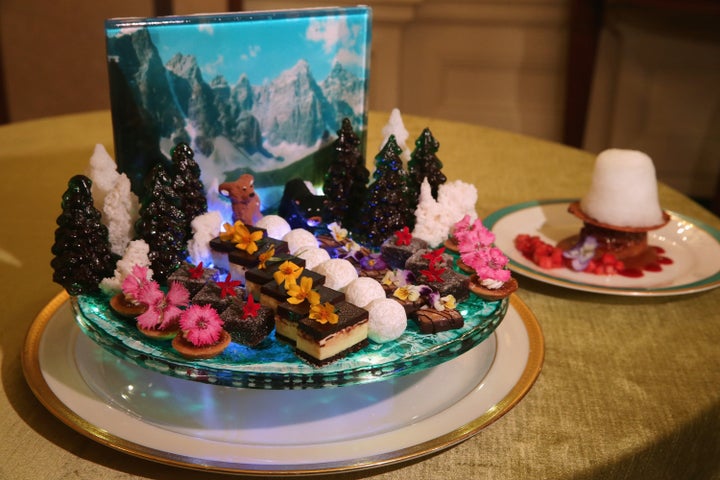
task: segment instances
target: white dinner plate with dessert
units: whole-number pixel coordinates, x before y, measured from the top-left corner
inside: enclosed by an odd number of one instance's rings
[[[217,472],[269,475],[326,473],[366,469],[405,461],[445,449],[466,440],[513,408],[531,388],[541,369],[544,356],[544,340],[538,322],[525,304],[514,294],[507,315],[492,336],[473,349],[449,361],[419,373],[366,384],[320,389],[294,390],[264,390],[226,387],[185,380],[142,368],[113,355],[83,334],[76,322],[67,294],[61,293],[43,309],[30,327],[23,352],[23,368],[28,382],[38,399],[61,421],[99,443],[136,456],[174,466]]]
[[[671,260],[656,271],[643,271],[641,275],[625,276],[617,274],[605,275],[580,272],[567,268],[542,268],[521,253],[515,246],[515,238],[521,234],[536,236],[548,243],[554,245],[576,234],[584,224],[579,218],[567,211],[575,199],[556,199],[552,200],[530,201],[509,206],[493,213],[484,219],[484,223],[496,235],[496,245],[508,255],[510,269],[519,274],[547,283],[571,289],[604,294],[635,296],[665,296],[687,294],[709,290],[720,286],[720,231],[699,221],[674,212],[666,212],[670,219],[663,227],[647,232],[648,245],[662,249],[664,257]]]

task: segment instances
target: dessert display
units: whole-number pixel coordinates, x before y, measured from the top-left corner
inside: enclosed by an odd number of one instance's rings
[[[410,359],[401,370],[411,371],[441,362],[441,351],[461,353],[486,338],[501,321],[508,306],[507,298],[518,286],[506,267],[507,261],[474,214],[475,188],[461,182],[447,183],[436,154],[440,145],[426,128],[418,139],[406,172],[398,145],[392,133],[376,157],[372,183],[359,149],[359,141],[348,120],[340,128],[322,194],[298,178],[287,183],[278,213],[264,211],[251,174],[243,173],[237,180],[214,185],[232,206],[230,219],[209,208],[190,145],[180,143],[172,150],[172,168],[159,162],[149,173],[139,204],[133,235],[125,235],[113,251],[99,211],[93,206],[92,179],[82,176],[72,178],[63,199],[53,251],[54,279],[72,293],[77,320],[87,335],[116,354],[176,376],[221,384],[262,388],[288,388],[288,378],[298,375],[300,386],[319,381],[331,384],[366,381],[393,363]],[[451,235],[459,241],[457,253],[441,246]],[[74,238],[92,234],[93,242],[76,249]],[[112,172],[115,183],[127,181],[124,175]],[[125,204],[132,205],[133,193],[127,189]]]
[[[616,274],[631,277],[640,277],[646,272],[661,271],[663,265],[671,264],[672,260],[665,255],[663,249],[648,244],[648,232],[663,227],[669,220],[669,215],[661,209],[658,198],[657,185],[654,166],[651,158],[642,152],[632,150],[610,149],[600,153],[596,159],[591,185],[586,194],[581,200],[570,204],[568,211],[582,221],[583,225],[578,234],[562,240],[556,245],[550,245],[536,236],[518,235],[514,241],[516,247],[524,256],[543,268],[569,268],[575,271],[603,275]]]

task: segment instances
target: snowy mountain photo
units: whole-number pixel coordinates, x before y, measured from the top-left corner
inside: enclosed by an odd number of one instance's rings
[[[370,14],[366,7],[277,12],[162,18],[109,20],[106,25],[108,64],[117,166],[130,177],[134,191],[142,193],[144,176],[154,164],[170,157],[170,151],[179,141],[189,142],[203,173],[203,182],[233,180],[247,171],[256,176],[256,185],[271,196],[288,180],[301,172],[317,183],[325,170],[323,151],[335,140],[343,118],[349,118],[359,135],[366,130],[366,98],[369,68]]]

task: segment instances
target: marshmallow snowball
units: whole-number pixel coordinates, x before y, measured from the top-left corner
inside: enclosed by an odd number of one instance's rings
[[[372,341],[378,343],[385,343],[400,337],[407,327],[407,316],[405,310],[401,304],[395,300],[388,298],[381,298],[373,301],[365,307],[369,314],[368,327],[368,338]]]

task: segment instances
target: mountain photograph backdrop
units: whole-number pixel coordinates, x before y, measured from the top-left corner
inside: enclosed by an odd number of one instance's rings
[[[363,137],[367,124],[367,92],[369,68],[370,10],[364,7],[244,14],[109,20],[106,24],[107,54],[116,160],[120,171],[128,175],[137,194],[143,193],[143,180],[153,165],[170,157],[170,151],[178,142],[186,142],[193,148],[206,188],[214,181],[233,180],[245,172],[253,173],[264,206],[270,207],[277,202],[286,181],[297,176],[319,184],[326,170],[330,147],[343,118],[349,118],[358,134]]]

